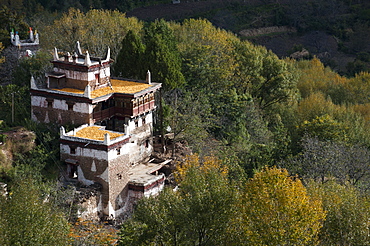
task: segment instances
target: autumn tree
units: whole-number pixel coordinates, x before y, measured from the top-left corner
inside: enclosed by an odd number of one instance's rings
[[[110,46],[112,58],[116,57],[120,49],[122,40],[129,30],[133,30],[133,32],[139,32],[142,28],[143,24],[137,19],[133,17],[128,18],[125,14],[118,11],[92,9],[88,12],[84,13],[79,10],[71,8],[58,19],[54,21],[52,25],[40,27],[40,33],[45,34],[46,35],[40,35],[41,41],[46,49],[52,49],[56,47],[61,50],[70,52],[75,50],[76,41],[81,42],[81,47],[86,49],[92,54],[98,56],[105,56],[108,47]]]
[[[345,90],[347,93],[347,102],[355,104],[362,104],[369,103],[370,101],[369,95],[370,91],[370,73],[366,72],[362,72],[358,74],[357,74],[352,78],[350,78],[348,82],[343,86]]]
[[[347,79],[341,76],[337,73],[331,70],[330,67],[325,67],[324,64],[317,58],[315,57],[311,60],[304,60],[293,63],[299,70],[299,77],[297,85],[301,95],[304,98],[306,98],[313,94],[320,92],[326,96],[330,96],[334,102],[338,103],[342,102],[346,100],[345,91],[343,91],[343,85],[347,84]]]
[[[102,223],[102,222],[91,221],[87,220],[83,221],[80,219],[76,219],[78,220],[70,225],[69,240],[70,245],[115,245],[116,241],[117,241],[116,236],[118,230],[106,222]]]
[[[310,121],[305,121],[300,125],[298,127],[298,132],[301,137],[307,135],[318,138],[325,141],[347,141],[346,131],[347,127],[342,123],[335,120],[329,115],[324,115],[315,118]]]
[[[287,170],[275,168],[267,168],[255,174],[247,183],[243,199],[240,208],[242,212],[242,219],[245,227],[244,231],[246,245],[314,245],[317,241],[318,234],[322,226],[322,222],[325,217],[325,213],[322,207],[321,200],[314,197],[309,196],[306,189],[298,178],[289,176]]]

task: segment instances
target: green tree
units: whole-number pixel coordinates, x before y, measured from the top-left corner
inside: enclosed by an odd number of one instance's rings
[[[236,231],[232,227],[231,220],[237,199],[235,187],[231,186],[227,177],[227,170],[223,168],[219,161],[214,158],[208,158],[202,163],[196,155],[188,158],[184,164],[183,168],[179,169],[179,174],[180,188],[175,192],[169,189],[162,192],[159,196],[141,200],[130,222],[122,228],[121,232],[120,245],[148,245],[152,244],[171,245],[231,245],[237,239],[229,236]]]
[[[185,84],[185,79],[181,71],[181,61],[175,38],[172,30],[163,19],[151,23],[145,30],[144,40],[146,45],[145,58],[144,60],[147,67],[151,72],[153,80],[162,83],[165,91],[181,87]]]
[[[197,91],[191,91],[193,92],[177,89],[169,91],[164,97],[166,103],[169,107],[169,112],[165,119],[170,127],[170,132],[173,133],[173,137],[172,141],[174,142],[172,151],[174,155],[175,147],[175,143],[180,141],[185,140],[192,150],[198,152],[202,152],[204,141],[209,137],[208,130],[213,123],[210,106],[206,98],[202,97],[201,93]]]
[[[5,4],[0,4],[0,41],[6,47],[10,45],[10,33],[14,28],[14,31],[19,33],[21,39],[26,39],[28,36],[29,27],[24,20],[25,16],[19,12],[18,13],[12,9],[12,6],[6,6],[9,4],[3,5]],[[22,4],[18,5],[14,0],[14,5],[22,6],[20,5]],[[12,1],[8,1],[6,2],[13,3],[13,1]]]
[[[132,246],[156,244],[169,245],[181,245],[181,242],[185,239],[181,227],[181,221],[179,221],[180,213],[183,212],[180,199],[178,194],[167,188],[157,197],[145,198],[140,201],[134,213],[133,218],[124,224],[119,234],[120,238],[119,241],[119,245],[132,245]]]
[[[274,104],[279,103],[287,102],[296,97],[297,95],[297,75],[295,70],[291,63],[280,59],[273,53],[261,47],[255,47],[246,41],[242,42],[234,42],[237,62],[237,72],[238,88],[248,90],[251,95],[259,104],[262,109],[266,108]]]
[[[216,94],[220,91],[224,90],[226,86],[230,86],[233,78],[235,67],[233,52],[232,40],[237,40],[236,36],[230,32],[214,27],[210,21],[202,19],[189,19],[180,24],[170,23],[179,44],[179,49],[183,62],[182,66],[184,75],[187,81],[187,85],[193,89],[202,91],[205,95]]]
[[[325,217],[325,213],[322,207],[321,200],[308,195],[306,189],[298,178],[289,176],[287,170],[275,168],[266,168],[262,171],[255,174],[247,183],[242,202],[240,206],[244,228],[246,245],[314,245],[317,241],[317,237]]]
[[[28,89],[30,86],[31,75],[36,79],[40,78],[44,79],[45,73],[46,72],[51,70],[50,60],[52,59],[51,54],[42,51],[38,51],[33,57],[25,57],[20,59],[18,65],[14,69],[12,74],[12,78],[13,84],[21,86],[26,86]]]
[[[140,36],[131,30],[130,30],[122,41],[121,49],[119,52],[116,60],[113,67],[113,72],[116,76],[125,77],[123,78],[143,79],[145,78],[146,72],[149,68],[145,68],[143,65],[145,62],[144,56],[145,52],[145,46],[141,40]]]
[[[308,182],[308,191],[312,196],[316,196],[322,199],[324,208],[327,213],[327,215],[319,235],[320,241],[320,245],[370,245],[370,225],[369,221],[370,207],[370,203],[368,195],[363,195],[354,187],[348,184],[342,185],[333,180],[324,183]]]
[[[25,122],[25,119],[30,118],[30,100],[29,91],[28,87],[21,87],[14,84],[10,84],[5,86],[0,86],[0,116],[7,124],[12,125],[14,124],[21,125]],[[13,105],[14,107],[14,121],[13,123],[12,110]],[[14,105],[13,103],[14,100]]]
[[[0,243],[3,245],[67,245],[68,237],[68,231],[69,227],[67,221],[49,199],[47,196],[42,196],[35,184],[29,180],[20,180],[16,185],[12,186],[8,196],[6,197],[1,196],[0,199]]]

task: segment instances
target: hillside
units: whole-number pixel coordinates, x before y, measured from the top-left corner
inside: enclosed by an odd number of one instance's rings
[[[151,21],[162,18],[169,21],[181,21],[188,18],[205,18],[211,21],[215,26],[232,31],[240,36],[245,29],[252,30],[258,30],[265,27],[286,26],[296,28],[297,32],[288,32],[266,33],[259,35],[245,37],[256,44],[262,45],[270,49],[280,57],[288,57],[293,53],[304,49],[309,51],[309,59],[316,55],[325,64],[342,74],[353,75],[360,71],[365,71],[369,69],[369,46],[360,41],[366,39],[369,28],[366,22],[361,24],[357,22],[367,20],[366,14],[369,8],[368,4],[359,2],[355,6],[339,0],[335,1],[337,5],[333,7],[328,1],[300,1],[294,2],[287,0],[277,2],[267,1],[249,1],[231,0],[227,1],[217,0],[207,0],[209,1],[183,2],[176,4],[169,3],[139,8],[127,12],[127,16],[134,16],[145,21]]]

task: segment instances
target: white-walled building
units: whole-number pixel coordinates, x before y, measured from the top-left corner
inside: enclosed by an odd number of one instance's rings
[[[69,52],[61,57],[56,49],[54,50],[53,71],[46,74],[45,81],[38,83],[32,78],[31,83],[31,113],[33,121],[49,123],[55,123],[61,126],[60,135],[60,147],[61,159],[66,165],[67,174],[70,179],[74,178],[84,185],[88,186],[96,183],[100,184],[102,188],[96,202],[95,211],[101,216],[117,217],[129,211],[134,203],[138,198],[159,192],[164,186],[164,175],[157,172],[162,166],[161,164],[148,163],[152,152],[153,113],[156,108],[154,93],[161,88],[161,84],[151,82],[149,70],[146,81],[136,81],[124,79],[113,79],[110,75],[110,67],[111,61],[109,48],[105,57],[101,58],[90,57],[89,53],[82,54],[79,43],[77,43],[75,52],[72,56]],[[63,125],[81,125],[70,132],[65,131]]]

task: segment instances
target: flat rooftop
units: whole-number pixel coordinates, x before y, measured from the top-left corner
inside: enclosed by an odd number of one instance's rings
[[[111,79],[110,81],[112,86],[112,88],[109,86],[92,91],[91,92],[91,98],[95,98],[107,95],[112,93],[116,93],[133,94],[137,93],[153,86],[153,84],[149,84],[137,82],[122,80],[115,79]],[[51,89],[54,90],[66,92],[78,94],[84,94],[84,91],[82,90],[71,88],[65,88],[61,89]]]
[[[163,174],[157,175],[155,173],[165,165],[171,161],[172,160],[168,160],[161,163],[151,163],[139,164],[135,166],[130,169],[129,176],[130,180],[129,183],[138,186],[145,186],[150,184],[155,181],[164,176]]]
[[[77,137],[82,138],[96,140],[100,141],[104,141],[104,135],[108,133],[110,137],[111,140],[124,135],[123,133],[119,133],[110,131],[104,129],[104,127],[98,126],[88,126],[77,131],[73,137]]]

